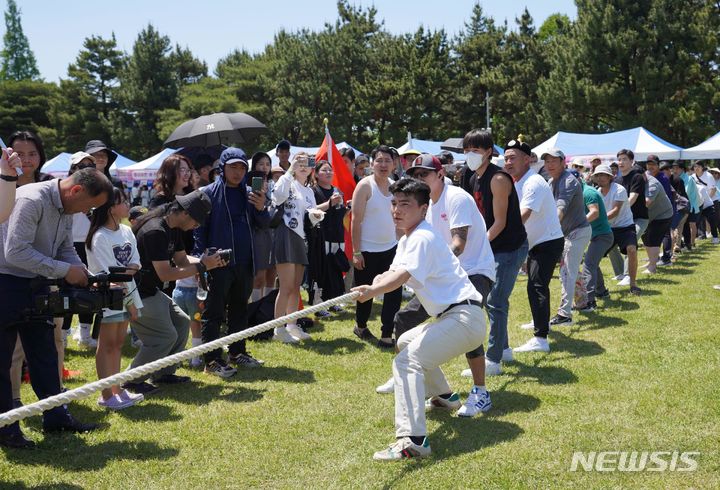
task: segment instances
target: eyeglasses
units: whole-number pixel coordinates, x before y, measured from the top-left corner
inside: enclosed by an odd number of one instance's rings
[[[185,167],[181,168],[178,171],[179,174],[183,174],[184,175],[192,173],[190,172],[192,171],[188,168],[183,168]]]
[[[414,178],[418,179],[422,179],[430,175],[430,172],[428,171],[416,171],[412,173],[411,177]]]

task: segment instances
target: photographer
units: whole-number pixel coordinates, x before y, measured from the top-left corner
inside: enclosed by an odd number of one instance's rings
[[[163,293],[166,283],[188,277],[225,265],[218,254],[204,255],[199,259],[186,254],[182,233],[203,225],[211,209],[210,199],[199,190],[186,195],[176,196],[174,201],[156,208],[137,220],[133,228],[141,261],[141,272],[138,288],[143,305],[142,316],[131,322],[132,329],[143,343],[132,362],[130,368],[138,367],[184,350],[188,337],[190,319],[169,296]],[[172,384],[190,381],[189,377],[175,375],[176,365],[155,372],[152,376],[153,382]],[[157,390],[157,386],[145,381],[146,376],[124,384],[123,388],[138,394],[148,394]]]
[[[19,334],[27,359],[33,389],[40,400],[61,392],[52,318],[34,313],[34,294],[46,292],[32,286],[33,278],[64,278],[69,285],[85,287],[88,282],[87,272],[72,244],[72,214],[85,213],[104,204],[112,193],[112,185],[102,173],[94,169],[84,169],[65,179],[58,179],[24,186],[17,190],[15,207],[7,223],[0,226],[0,295],[3,299],[4,309],[0,322],[0,411],[4,412],[13,408],[12,393],[9,371],[16,340]],[[83,424],[72,417],[65,406],[60,406],[43,413],[43,428],[45,432],[61,431],[84,432],[98,428],[93,424]],[[30,447],[35,444],[23,436],[18,423],[0,429],[0,444],[17,448]]]
[[[207,223],[194,232],[196,255],[209,247],[220,249],[231,249],[229,267],[214,270],[209,275],[209,289],[205,310],[202,315],[202,341],[206,343],[219,338],[221,324],[227,310],[228,318],[227,324],[229,335],[248,328],[247,302],[251,294],[255,273],[253,249],[253,227],[267,227],[270,215],[265,208],[265,194],[263,190],[249,192],[246,185],[248,166],[247,155],[240,148],[228,148],[220,155],[219,178],[202,190],[212,207]],[[221,349],[204,354],[205,373],[225,378],[234,375],[236,371],[223,360]],[[255,359],[247,352],[244,340],[230,344],[228,360],[236,366],[257,367],[263,363]]]
[[[18,179],[17,168],[21,166],[21,161],[18,155],[10,148],[2,149],[2,155],[0,159],[0,223],[5,222],[9,217],[14,205],[16,188],[16,183]]]

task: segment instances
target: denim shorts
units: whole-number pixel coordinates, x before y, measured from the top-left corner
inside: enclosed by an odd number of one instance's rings
[[[196,320],[195,316],[199,311],[197,297],[197,288],[177,287],[173,290],[172,297],[173,301],[189,316],[191,321]]]
[[[101,319],[101,324],[111,323],[115,323],[127,321],[131,318],[128,312],[124,312],[119,313],[107,316],[103,316],[102,321]]]

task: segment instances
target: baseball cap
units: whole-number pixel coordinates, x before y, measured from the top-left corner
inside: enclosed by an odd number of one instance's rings
[[[683,161],[676,161],[672,163],[673,168],[674,167],[676,166],[684,170],[687,170],[687,166],[685,162]]]
[[[220,165],[223,166],[227,164],[236,163],[243,163],[247,168],[248,164],[247,156],[243,150],[239,148],[232,148],[232,147],[224,150],[220,156]]]
[[[105,150],[108,155],[108,165],[111,165],[117,159],[117,154],[110,149],[103,141],[99,140],[91,140],[86,143],[85,152],[88,153],[93,154],[99,151]]]
[[[197,222],[201,225],[203,225],[211,210],[212,206],[209,198],[206,194],[199,190],[197,190],[182,196],[176,196],[176,200],[185,211]]]
[[[671,165],[667,162],[662,162],[660,165],[660,170],[667,170],[671,169]]]
[[[129,209],[129,219],[135,219],[147,213],[148,209],[146,207],[140,206],[135,206]]]
[[[601,164],[596,167],[592,175],[595,176],[595,175],[604,174],[609,176],[614,177],[614,175],[611,169],[610,165]]]
[[[646,157],[646,162],[651,162],[657,164],[659,164],[660,160],[658,156],[653,154],[651,154]]]
[[[563,159],[564,160],[565,159],[565,155],[563,151],[558,148],[550,148],[545,152],[541,155],[540,159],[543,160],[548,156],[553,157],[558,157]]]
[[[513,139],[508,142],[505,147],[505,152],[509,149],[516,149],[521,151],[527,155],[531,157],[532,150],[528,144],[524,142],[517,140]]]
[[[435,171],[439,171],[443,169],[442,165],[440,161],[436,156],[426,153],[420,155],[415,159],[410,167],[405,171],[408,175],[412,176],[416,169],[420,168]]]
[[[84,160],[87,159],[91,160],[94,165],[95,161],[95,157],[89,153],[83,151],[79,151],[71,155],[70,160],[71,166],[77,165]]]
[[[421,153],[419,150],[410,148],[400,153],[401,156],[408,155],[420,155]]]

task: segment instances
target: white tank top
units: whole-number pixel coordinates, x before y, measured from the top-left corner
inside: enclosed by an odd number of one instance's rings
[[[370,252],[384,252],[394,247],[397,243],[395,227],[392,217],[391,210],[391,205],[392,193],[385,197],[377,185],[374,176],[369,177],[371,193],[370,197],[367,203],[363,220],[361,227],[361,251]],[[391,184],[392,180],[388,179]]]

